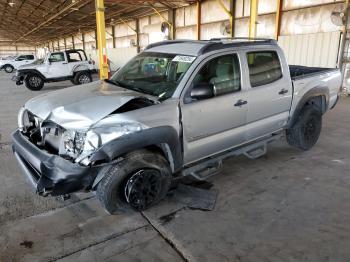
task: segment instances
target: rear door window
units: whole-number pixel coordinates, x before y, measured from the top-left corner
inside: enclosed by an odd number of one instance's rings
[[[34,56],[32,55],[27,55],[26,58],[28,60],[34,60]]]
[[[83,61],[83,59],[79,52],[70,52],[68,53],[67,51],[68,58],[68,62],[78,62]]]
[[[247,53],[247,57],[248,65],[249,69],[250,81],[252,87],[256,87],[272,83],[282,78],[282,71],[280,61],[277,52],[273,51],[257,51],[255,52],[251,52]]]

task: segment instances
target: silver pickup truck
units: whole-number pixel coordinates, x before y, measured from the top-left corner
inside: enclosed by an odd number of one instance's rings
[[[260,39],[215,39],[208,41],[168,41],[152,44],[130,61],[108,80],[95,82],[45,94],[28,101],[18,114],[19,129],[13,133],[13,151],[20,166],[38,194],[45,196],[63,195],[78,191],[95,191],[103,207],[110,213],[132,209],[143,210],[156,203],[165,196],[173,179],[190,175],[198,179],[204,179],[218,172],[225,158],[243,154],[251,158],[257,158],[265,153],[267,144],[285,135],[289,144],[302,150],[307,150],[314,146],[321,132],[323,114],[336,105],[341,84],[341,75],[338,69],[314,68],[288,65],[281,49],[274,40]]]

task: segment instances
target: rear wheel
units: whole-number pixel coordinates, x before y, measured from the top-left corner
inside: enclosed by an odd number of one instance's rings
[[[298,148],[304,150],[308,150],[312,148],[317,142],[321,132],[322,126],[322,113],[316,108],[310,105],[305,107],[302,111],[294,125],[291,128],[286,130],[286,134],[287,140],[290,145]]]
[[[79,85],[88,83],[92,82],[92,78],[90,73],[88,72],[77,72],[75,76],[74,77],[73,82],[75,85]]]
[[[32,74],[30,74],[26,76],[24,82],[25,82],[25,86],[29,89],[33,91],[38,91],[42,89],[44,85],[44,81],[42,77],[38,75]]]
[[[125,212],[131,208],[139,211],[144,210],[155,204],[165,197],[171,183],[171,173],[168,162],[162,155],[146,150],[139,150],[128,154],[119,162],[109,168],[104,177],[98,185],[97,190],[97,196],[101,203],[107,212],[111,213]]]
[[[14,67],[11,65],[6,65],[3,67],[6,73],[12,73],[14,71]]]

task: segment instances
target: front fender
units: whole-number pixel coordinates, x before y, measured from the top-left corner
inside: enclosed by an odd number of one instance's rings
[[[172,171],[175,172],[182,168],[183,160],[180,139],[178,133],[173,127],[167,126],[162,126],[142,130],[137,132],[125,135],[107,143],[100,148],[91,156],[90,161],[93,162],[99,161],[110,162],[122,155],[135,150],[151,146],[156,146],[163,151],[163,152],[170,164]]]

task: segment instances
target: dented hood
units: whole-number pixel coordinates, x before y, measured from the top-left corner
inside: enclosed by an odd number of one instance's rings
[[[63,90],[52,92],[33,98],[26,103],[25,108],[37,116],[44,120],[49,120],[54,122],[67,129],[74,130],[82,130],[87,129],[92,125],[109,115],[120,107],[127,103],[134,98],[145,97],[154,100],[150,96],[116,86],[103,81],[97,81],[89,84],[71,87]]]

